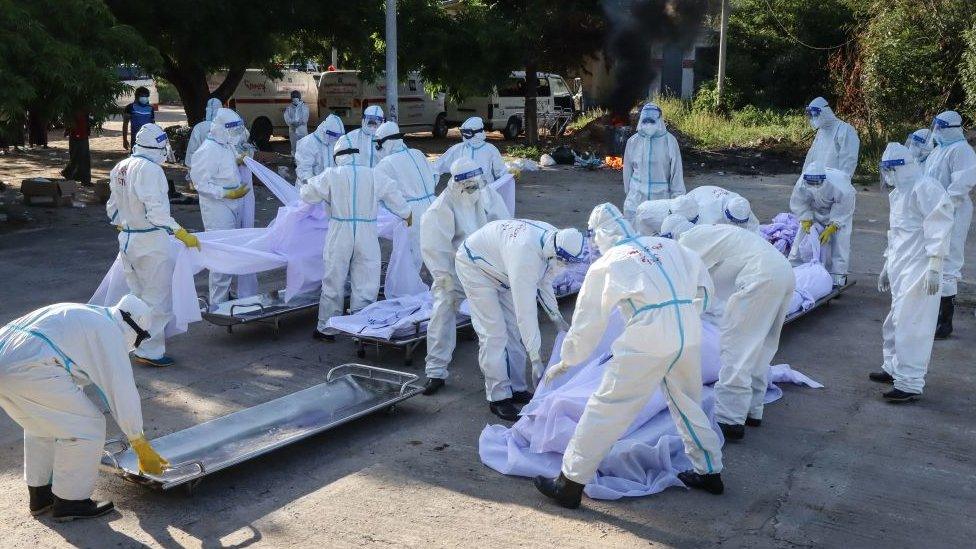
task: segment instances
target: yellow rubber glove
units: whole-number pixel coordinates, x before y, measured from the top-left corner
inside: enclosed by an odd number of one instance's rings
[[[117,232],[122,232],[122,226],[118,225],[114,225],[115,229],[116,227]]]
[[[140,471],[146,473],[153,475],[161,475],[165,469],[170,468],[170,463],[164,458],[157,453],[143,435],[129,440],[137,457]]]
[[[811,226],[812,228],[813,220],[801,220],[800,223],[801,231],[804,233],[809,233]]]
[[[184,243],[185,246],[189,248],[195,248],[200,249],[200,244],[198,238],[194,235],[188,232],[184,228],[180,228],[173,234],[177,239]]]
[[[248,155],[243,154],[239,154],[238,156],[237,154],[236,161],[237,165],[243,165],[244,163],[244,158]]]
[[[407,227],[411,227],[413,223],[413,216],[412,211],[408,216],[405,221]]]
[[[229,199],[237,199],[241,198],[246,195],[250,192],[250,186],[244,185],[236,189],[228,191],[224,193],[224,198]]]
[[[838,226],[832,223],[831,222],[824,230],[820,235],[820,244],[824,245],[830,240],[831,236],[839,230]]]

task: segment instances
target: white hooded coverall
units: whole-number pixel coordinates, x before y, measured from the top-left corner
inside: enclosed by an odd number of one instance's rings
[[[344,127],[338,116],[331,114],[311,133],[299,140],[294,152],[296,168],[296,186],[303,186],[308,179],[321,173],[327,168],[334,167],[335,163],[333,156],[333,151],[336,141],[345,134]]]
[[[826,168],[825,172],[827,177],[823,184],[818,187],[807,184],[801,176],[796,183],[790,199],[790,209],[799,221],[812,220],[825,226],[832,223],[838,226],[838,230],[830,239],[827,246],[829,253],[824,265],[834,280],[835,285],[843,283],[849,270],[850,244],[854,214],[856,193],[847,175],[842,171]],[[801,246],[796,245],[791,249],[790,258],[794,265],[799,263],[798,252]],[[808,238],[810,234],[801,234],[796,238]]]
[[[396,186],[374,179],[374,170],[356,163],[355,154],[336,156],[337,166],[309,179],[299,192],[302,200],[310,204],[324,202],[330,207],[330,222],[323,253],[325,271],[323,277],[317,330],[323,333],[333,333],[326,323],[331,317],[343,314],[346,278],[351,278],[350,311],[355,312],[376,301],[380,284],[381,268],[381,257],[376,222],[378,208],[380,203],[395,215],[406,219],[411,211]],[[353,147],[346,135],[336,144],[336,152]]]
[[[698,254],[711,276],[716,289],[715,300],[724,303],[724,313],[720,322],[722,367],[715,385],[716,405],[715,413],[717,421],[730,425],[743,425],[747,416],[761,420],[766,392],[768,367],[778,348],[782,325],[789,311],[795,285],[795,277],[789,261],[774,247],[756,233],[725,225],[699,225],[678,235],[678,243]],[[731,295],[723,295],[719,288],[732,288]]]
[[[462,142],[454,145],[447,149],[433,164],[433,169],[437,174],[450,173],[450,168],[455,161],[462,158],[469,158],[475,161],[482,170],[486,179],[486,183],[491,183],[506,174],[507,170],[503,159],[497,148],[492,144],[486,142],[483,120],[479,117],[471,117],[462,124],[461,129],[482,130],[470,138],[462,138]]]
[[[701,382],[701,332],[700,307],[712,287],[707,270],[695,254],[670,240],[653,237],[634,237],[628,222],[616,218],[606,226],[607,237],[596,236],[602,255],[589,268],[578,297],[571,327],[561,346],[561,362],[574,365],[581,363],[591,354],[603,336],[610,314],[616,307],[627,320],[624,331],[612,345],[613,356],[606,364],[602,383],[590,398],[563,456],[562,473],[572,481],[585,485],[592,480],[601,461],[635,419],[654,391],[661,388],[687,454],[697,472],[705,474],[722,472],[721,444],[700,404]],[[627,237],[623,243],[610,247],[599,240],[613,242]]]
[[[638,207],[643,201],[673,198],[686,193],[680,149],[676,138],[668,132],[663,119],[658,121],[655,133],[645,133],[643,129],[631,136],[626,143],[623,161],[623,183],[626,196],[623,209],[624,216],[628,219],[633,220]]]
[[[461,243],[478,229],[491,221],[512,218],[501,195],[491,187],[485,186],[481,191],[472,194],[466,193],[455,187],[452,179],[423,215],[420,228],[421,250],[424,262],[433,278],[431,289],[433,300],[432,310],[427,333],[426,377],[431,378],[446,379],[456,343],[457,323],[457,312],[465,296],[455,268],[455,255]]]
[[[895,188],[889,195],[890,215],[887,247],[885,253],[885,269],[889,276],[892,305],[882,327],[883,343],[883,370],[893,377],[895,388],[910,393],[921,393],[929,364],[940,304],[940,294],[928,295],[925,286],[925,278],[931,257],[945,258],[949,251],[949,241],[953,226],[953,210],[951,199],[939,182],[927,176],[919,176],[920,170],[913,162],[906,159],[906,165],[898,168],[894,176]]]
[[[438,177],[433,173],[424,153],[415,149],[409,149],[401,140],[397,140],[393,151],[382,159],[374,170],[374,177],[385,185],[390,185],[399,189],[410,208],[413,216],[413,224],[410,229],[412,255],[419,273],[423,263],[420,245],[420,223],[427,210],[437,197],[434,192]]]
[[[195,152],[203,143],[208,136],[212,121],[215,116],[217,111],[222,107],[221,101],[216,98],[210,98],[207,102],[205,119],[193,126],[188,142],[184,157],[184,164],[189,168],[192,164],[192,156]]]
[[[853,126],[837,118],[827,103],[823,98],[816,98],[810,103],[811,107],[820,108],[820,116],[811,119],[811,125],[817,129],[814,140],[805,158],[804,165],[804,172],[814,162],[819,161],[827,168],[837,169],[845,173],[848,178],[852,177],[858,163],[858,157],[860,142],[856,131]]]
[[[298,105],[291,103],[284,109],[283,116],[285,122],[289,129],[289,136],[291,151],[294,156],[298,142],[308,134],[309,109],[305,101],[299,100]]]
[[[116,308],[66,303],[41,308],[15,320],[0,329],[0,405],[24,430],[24,477],[27,484],[36,487],[51,484],[55,496],[68,500],[84,500],[92,495],[105,438],[105,419],[101,410],[86,397],[82,387],[90,384],[95,386],[124,434],[130,439],[143,435],[141,403],[133,377],[129,354],[135,340],[134,332],[122,320]],[[143,327],[146,318],[133,317]]]
[[[487,400],[494,402],[510,398],[513,392],[527,391],[528,386],[525,378],[526,352],[531,363],[541,362],[541,335],[538,322],[536,302],[540,302],[550,318],[560,315],[552,284],[556,274],[555,227],[543,222],[518,219],[492,221],[464,240],[456,254],[456,266],[458,275],[468,300],[473,325],[479,338],[479,363],[485,378]]]
[[[758,219],[751,211],[747,223],[738,223],[731,218],[731,212],[727,212],[727,206],[734,198],[742,198],[740,194],[715,186],[702,186],[688,191],[687,196],[695,200],[699,207],[699,219],[697,224],[706,224],[710,225],[723,224],[741,227],[753,231],[758,231],[759,225]]]

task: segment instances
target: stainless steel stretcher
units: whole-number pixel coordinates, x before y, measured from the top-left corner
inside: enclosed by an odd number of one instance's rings
[[[801,310],[786,316],[784,324],[787,324],[800,318],[835,299],[851,287],[857,283],[855,281],[851,281],[842,286],[834,287],[830,293],[817,300],[811,308],[806,310]]]

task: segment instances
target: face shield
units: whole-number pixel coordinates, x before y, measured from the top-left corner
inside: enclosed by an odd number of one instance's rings
[[[950,138],[946,135],[952,132],[953,129],[958,128],[960,134],[961,132],[962,123],[956,124],[939,117],[937,115],[933,120],[930,130],[930,135],[933,143],[937,146],[947,145],[958,140],[956,139]]]
[[[243,120],[237,119],[224,123],[224,127],[227,135],[229,144],[235,147],[239,145],[244,140],[246,133],[246,129],[244,126]]]
[[[662,111],[657,105],[647,105],[642,108],[639,116],[638,125],[638,131],[641,135],[648,136],[656,135],[659,130],[662,117]]]
[[[472,170],[454,175],[452,179],[453,185],[456,191],[463,195],[473,195],[483,188],[483,169],[479,167]]]
[[[898,167],[907,165],[904,158],[896,158],[894,159],[886,160],[882,160],[879,165],[881,178],[881,190],[889,190],[895,188],[898,180],[897,173]]]
[[[383,116],[372,114],[364,114],[362,121],[362,127],[364,132],[370,136],[374,135],[376,131],[385,120]]]
[[[805,113],[809,123],[815,129],[819,129],[822,125],[823,121],[821,117],[822,113],[822,109],[819,107],[813,106],[809,106],[805,108]]]
[[[822,187],[825,181],[827,176],[824,174],[803,174],[802,179],[805,185],[818,189]]]

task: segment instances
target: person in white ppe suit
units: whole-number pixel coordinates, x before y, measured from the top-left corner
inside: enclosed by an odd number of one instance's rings
[[[963,133],[961,116],[954,111],[945,111],[934,118],[931,134],[935,146],[925,163],[925,175],[938,181],[946,191],[954,207],[954,220],[948,257],[944,266],[939,318],[935,335],[936,339],[947,339],[953,330],[952,323],[955,298],[964,262],[965,246],[973,213],[973,205],[970,193],[976,183],[976,153],[966,140]]]
[[[344,125],[339,117],[334,114],[329,114],[313,132],[299,140],[294,153],[296,168],[296,186],[300,187],[305,184],[307,180],[314,176],[321,174],[326,168],[334,167],[333,152],[335,144],[345,133]]]
[[[252,191],[250,184],[241,182],[238,166],[243,160],[236,150],[245,139],[246,131],[240,116],[231,109],[220,108],[215,116],[207,139],[194,154],[190,175],[192,181],[199,195],[201,216],[206,231],[237,229],[244,227],[246,223],[243,197]],[[209,277],[209,304],[212,309],[230,299],[230,292],[233,279],[232,275],[210,272]]]
[[[313,335],[317,339],[333,340],[337,330],[327,326],[328,319],[343,314],[347,277],[351,282],[350,311],[355,312],[376,301],[380,284],[381,258],[376,221],[378,208],[381,203],[394,214],[404,219],[409,227],[412,221],[409,208],[399,190],[394,185],[375,179],[373,170],[356,162],[359,152],[347,134],[336,143],[334,153],[335,167],[309,179],[300,191],[301,200],[310,204],[325,202],[330,207],[330,222],[323,253],[325,269],[322,284],[318,323]]]
[[[385,120],[383,111],[378,105],[370,105],[364,110],[360,128],[351,131],[346,133],[354,147],[359,150],[359,154],[355,156],[357,164],[372,168],[378,164],[380,158],[375,147],[374,138],[376,132],[380,126]]]
[[[456,161],[462,158],[471,159],[482,169],[486,182],[490,183],[505,175],[507,171],[503,158],[497,148],[492,144],[486,142],[486,134],[483,120],[479,117],[470,117],[461,124],[460,131],[463,141],[452,146],[434,162],[433,167],[438,174],[447,173]]]
[[[433,304],[427,331],[426,381],[424,395],[432,395],[445,385],[451,360],[456,344],[457,323],[456,315],[465,295],[456,271],[455,254],[465,239],[490,221],[512,218],[499,193],[488,185],[481,167],[471,158],[457,159],[451,167],[452,176],[446,187],[426,211],[420,225],[420,240],[423,260],[433,279],[431,289]]]
[[[804,173],[813,162],[819,162],[827,168],[841,170],[851,179],[857,166],[860,141],[855,129],[850,124],[838,119],[823,97],[816,97],[805,109],[810,124],[816,131],[815,138],[806,156],[803,167]]]
[[[727,440],[738,440],[744,437],[744,425],[757,426],[761,424],[769,365],[778,348],[782,326],[790,307],[795,285],[795,278],[791,265],[784,255],[757,233],[726,225],[704,225],[692,226],[676,215],[665,220],[662,229],[684,247],[697,253],[708,270],[715,287],[715,294],[709,298],[720,305],[721,357],[722,367],[714,387],[716,400],[715,413],[716,419]]]
[[[205,113],[205,119],[195,124],[191,132],[184,157],[184,164],[189,168],[192,164],[192,156],[195,152],[203,143],[209,134],[211,123],[218,109],[222,107],[221,101],[217,97],[212,97],[207,101]]]
[[[809,236],[810,229],[815,222],[825,226],[820,235],[820,242],[828,251],[824,266],[831,275],[835,286],[842,286],[846,283],[849,266],[850,248],[856,193],[847,174],[840,170],[825,167],[818,161],[807,166],[795,185],[790,200],[790,209],[800,222],[800,233],[797,238],[804,238]],[[793,246],[790,255],[791,262],[798,264],[800,246]]]
[[[151,312],[147,326],[150,337],[135,353],[135,361],[146,365],[162,367],[172,365],[173,359],[165,355],[165,327],[171,316],[171,294],[174,259],[170,256],[170,233],[189,247],[199,247],[199,240],[179,225],[171,215],[167,193],[168,187],[166,176],[161,166],[169,151],[167,135],[159,126],[150,123],[142,126],[136,136],[132,155],[118,163],[110,173],[110,197],[106,205],[106,211],[111,223],[118,228],[119,255],[129,290],[150,306]]]
[[[140,470],[158,476],[169,464],[151,446],[144,436],[140,398],[134,380],[128,354],[147,338],[151,307],[129,293],[114,308],[68,303],[50,305],[27,314],[0,328],[0,407],[24,429],[24,478],[28,486],[30,514],[38,515],[51,509],[54,520],[62,521],[100,516],[114,510],[113,503],[91,500],[105,438],[105,419],[103,413],[85,394],[82,387],[94,385],[136,453]]]
[[[525,377],[526,352],[535,378],[541,377],[544,368],[541,356],[541,337],[537,315],[537,301],[561,332],[570,328],[560,313],[552,285],[553,279],[566,263],[581,263],[584,252],[584,238],[581,232],[572,228],[557,230],[554,226],[538,221],[514,219],[490,222],[465,239],[456,253],[457,273],[467,298],[473,325],[479,339],[479,364],[485,379],[485,389],[490,411],[503,420],[514,421],[519,417],[515,404],[527,404],[533,398]]]
[[[912,154],[917,163],[920,167],[924,167],[925,162],[932,151],[934,147],[931,138],[931,131],[927,128],[923,128],[910,133],[906,139],[904,145]]]
[[[894,187],[889,196],[890,205],[888,243],[884,254],[885,260],[878,282],[879,292],[891,291],[892,300],[891,309],[883,324],[883,371],[869,374],[869,378],[875,382],[895,384],[893,389],[882,396],[890,402],[905,402],[918,398],[922,392],[930,358],[939,310],[940,287],[943,279],[943,262],[949,250],[949,241],[953,225],[953,208],[950,197],[938,181],[922,174],[910,150],[896,143],[890,143],[883,154],[880,166],[883,187]]]
[[[658,236],[664,219],[671,214],[678,214],[694,224],[699,222],[700,216],[698,204],[686,195],[682,195],[673,199],[646,200],[638,206],[633,225],[642,236]]]
[[[671,198],[686,194],[680,149],[676,138],[668,131],[660,107],[653,103],[647,103],[642,108],[638,118],[637,132],[628,139],[625,148],[623,160],[623,184],[626,197],[624,202],[623,213],[629,220],[633,220],[638,206],[644,201]]]
[[[606,363],[602,383],[590,397],[563,456],[561,472],[558,478],[536,477],[535,486],[544,494],[566,508],[578,508],[584,486],[593,479],[602,460],[635,419],[652,394],[660,388],[694,469],[677,474],[685,485],[719,495],[725,490],[721,479],[722,457],[720,441],[700,403],[702,324],[699,316],[712,286],[707,270],[695,253],[666,238],[635,236],[630,224],[613,204],[600,204],[592,211],[588,223],[588,233],[601,256],[590,266],[578,296],[570,330],[562,342],[560,361],[549,368],[544,378],[548,384],[571,367],[583,363],[602,339],[612,312],[617,308],[627,321],[622,334],[612,343],[612,358]]]
[[[725,224],[741,227],[758,233],[759,225],[758,219],[753,213],[749,201],[740,195],[717,186],[701,186],[689,191],[686,196],[694,200],[698,205],[700,216],[697,224]]]
[[[294,89],[290,94],[291,102],[283,111],[283,117],[285,122],[289,129],[289,138],[292,156],[295,154],[298,142],[303,138],[308,135],[309,108],[301,98],[301,93]]]
[[[423,152],[407,147],[397,124],[390,121],[382,124],[376,133],[375,142],[382,159],[374,170],[374,177],[386,185],[391,185],[399,189],[411,210],[413,219],[417,221],[410,229],[412,254],[418,273],[423,264],[420,246],[420,232],[419,222],[436,198],[434,191],[437,183],[437,177],[433,172]]]

